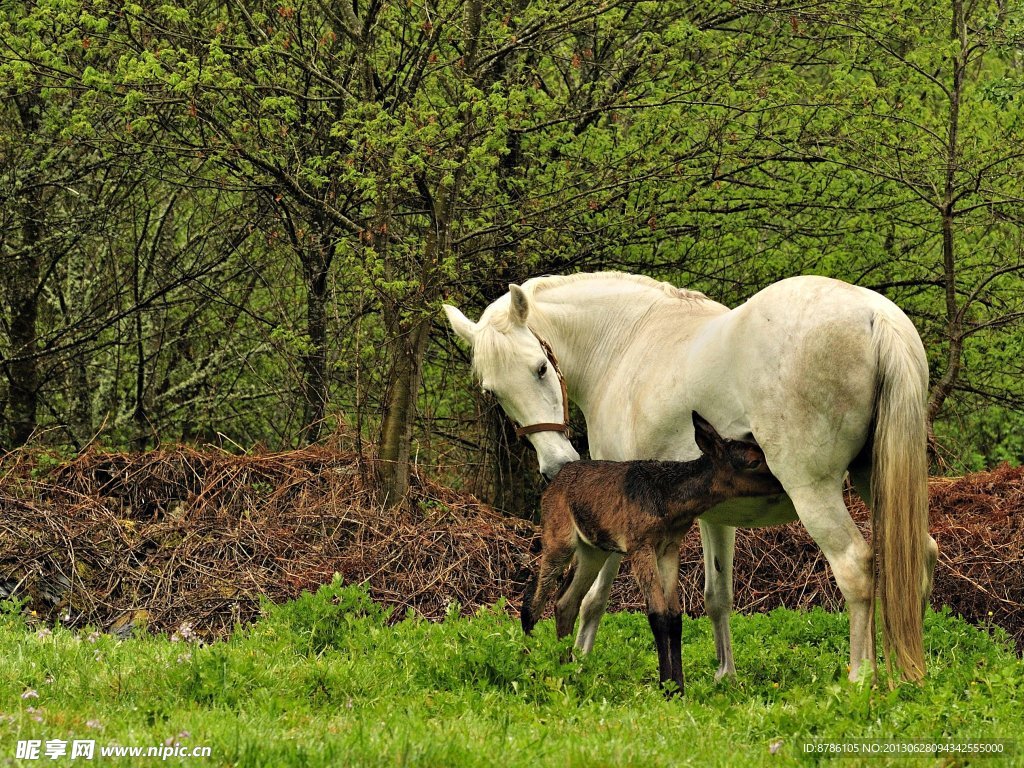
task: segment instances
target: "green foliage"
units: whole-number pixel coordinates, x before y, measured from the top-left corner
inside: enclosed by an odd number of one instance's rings
[[[343,587],[340,574],[335,574],[331,583],[320,587],[315,593],[304,592],[298,599],[279,607],[267,604],[264,609],[271,615],[256,631],[285,632],[293,646],[305,648],[308,655],[318,655],[328,649],[338,650],[350,648],[351,643],[365,643],[370,627],[383,627],[391,611],[373,602],[365,588]]]
[[[958,468],[1023,458],[1013,427],[1024,404],[1020,372],[1022,304],[1024,89],[1019,50],[1024,20],[1020,6],[987,2],[863,3],[856,8],[614,3],[376,3],[341,11],[313,2],[102,3],[49,0],[0,6],[0,184],[3,259],[33,268],[0,277],[2,288],[0,415],[15,417],[11,393],[36,392],[36,439],[81,447],[98,433],[112,445],[150,446],[161,440],[218,440],[289,447],[310,436],[308,420],[335,414],[372,441],[392,422],[425,414],[415,425],[393,425],[401,457],[412,433],[432,461],[477,462],[482,439],[478,423],[435,422],[473,412],[464,364],[443,345],[407,344],[435,319],[442,300],[477,310],[516,281],[541,273],[614,267],[669,278],[734,305],[770,282],[798,273],[827,274],[880,290],[909,312],[923,335],[931,361],[936,429]],[[9,366],[27,348],[26,375]],[[419,403],[397,402],[406,383]]]
[[[314,765],[355,764],[492,765],[497,754],[508,765],[753,765],[800,762],[804,742],[859,739],[934,740],[1015,739],[1024,668],[1007,643],[942,611],[925,618],[930,673],[924,686],[852,685],[845,681],[846,618],[817,610],[807,613],[784,611],[733,619],[739,680],[714,683],[714,650],[707,621],[685,620],[684,633],[685,697],[667,701],[656,687],[656,661],[645,616],[625,613],[607,616],[594,652],[580,661],[561,663],[569,643],[556,641],[550,620],[542,622],[528,639],[500,604],[468,619],[452,615],[439,625],[411,616],[391,627],[361,587],[344,587],[335,582],[286,606],[267,606],[265,618],[227,640],[204,646],[156,637],[115,638],[58,628],[51,634],[27,627],[15,611],[0,612],[0,651],[8,662],[0,671],[0,736],[7,745],[19,739],[86,738],[104,744],[156,745],[169,738],[190,746],[211,746],[213,765]],[[341,626],[335,633],[318,628],[328,618]],[[896,759],[873,758],[879,765],[896,764]]]
[[[59,448],[47,451],[42,451],[34,453],[32,458],[33,462],[31,474],[34,479],[39,479],[44,478],[58,467],[72,459],[74,455],[72,451]]]

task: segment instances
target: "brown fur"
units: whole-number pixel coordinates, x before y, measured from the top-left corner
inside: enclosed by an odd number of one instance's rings
[[[699,515],[728,498],[782,493],[782,488],[771,473],[760,448],[751,443],[722,439],[711,425],[694,412],[695,438],[704,455],[690,462],[632,461],[628,462],[580,461],[567,464],[545,491],[541,500],[542,552],[539,567],[523,599],[522,618],[523,629],[529,634],[574,555],[587,554],[588,563],[602,561],[612,554],[632,554],[635,574],[648,605],[648,614],[659,655],[659,677],[663,684],[672,679],[681,691],[683,684],[679,643],[681,612],[678,597],[678,561],[681,538]],[[556,606],[556,631],[560,638],[571,632],[580,608],[580,597],[596,574],[593,567],[577,567],[571,589],[564,584]]]

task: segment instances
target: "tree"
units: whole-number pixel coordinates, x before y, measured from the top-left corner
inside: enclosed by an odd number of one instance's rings
[[[818,90],[818,113],[795,138],[783,137],[794,154],[848,171],[847,184],[870,190],[869,207],[857,200],[844,212],[848,218],[869,213],[877,245],[847,259],[847,268],[861,282],[894,294],[916,315],[932,351],[933,380],[928,405],[929,423],[935,422],[952,393],[972,386],[964,380],[963,361],[968,344],[982,344],[993,329],[1016,328],[1024,317],[1024,241],[1021,237],[1022,203],[1019,181],[1024,170],[1024,113],[1019,102],[1007,97],[1005,76],[1017,66],[1011,38],[1022,22],[1019,10],[998,2],[967,5],[959,0],[946,0],[921,6],[860,6],[856,9],[819,9],[790,16],[792,30],[820,55],[805,70],[805,85]],[[893,25],[894,13],[903,23]]]
[[[0,243],[5,261],[0,396],[8,446],[35,435],[81,448],[96,436],[142,449],[165,439],[231,440],[288,447],[321,439],[336,420],[366,454],[382,503],[401,503],[417,460],[473,464],[477,486],[523,515],[531,512],[534,487],[520,483],[530,451],[509,442],[506,424],[495,415],[468,426],[461,414],[488,414],[465,374],[465,362],[433,325],[441,299],[480,309],[515,283],[539,273],[613,267],[668,278],[735,304],[774,280],[803,271],[830,274],[886,292],[914,316],[927,342],[934,374],[930,408],[940,438],[962,419],[987,457],[1013,455],[1012,410],[1024,404],[1019,375],[1022,270],[1020,11],[1001,2],[836,6],[501,0],[441,0],[424,4],[195,0],[180,5],[45,0],[0,10],[0,169]]]

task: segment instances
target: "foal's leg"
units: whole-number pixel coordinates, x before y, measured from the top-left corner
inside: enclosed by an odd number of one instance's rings
[[[556,546],[547,546],[543,550],[537,572],[529,582],[524,592],[521,615],[521,624],[525,633],[529,635],[537,622],[548,600],[555,590],[572,557],[574,550],[572,546],[567,544],[561,544]]]
[[[633,553],[633,567],[637,581],[646,601],[649,623],[653,634],[659,661],[659,681],[662,686],[673,677],[672,630],[670,626],[670,610],[662,584],[662,575],[659,568],[659,559],[653,546],[642,546]],[[676,680],[677,685],[681,686],[681,680]]]
[[[609,553],[580,542],[576,549],[576,568],[571,582],[560,595],[555,607],[557,636],[561,638],[569,634],[572,630],[580,610],[580,605],[583,597],[591,587],[609,557]],[[583,647],[577,638],[576,646],[584,653],[589,651],[590,647]],[[581,635],[583,630],[581,623]]]
[[[671,678],[677,684],[679,693],[683,692],[684,678],[682,669],[681,646],[682,620],[679,593],[679,551],[680,541],[673,539],[663,543],[662,550],[659,554],[658,563],[659,577],[667,608]]]
[[[735,676],[729,621],[733,605],[733,557],[735,542],[735,528],[728,526],[699,521],[702,544],[705,573],[705,609],[711,621],[719,664],[715,677],[716,681],[726,676]]]
[[[821,549],[831,567],[835,580],[846,600],[850,623],[850,681],[858,678],[862,664],[866,659],[873,667],[875,659],[875,649],[872,616],[874,606],[873,583],[873,553],[852,520],[843,500],[841,479],[800,486],[788,491],[801,522]]]

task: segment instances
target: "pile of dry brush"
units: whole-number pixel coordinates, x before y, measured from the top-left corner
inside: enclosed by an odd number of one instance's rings
[[[531,563],[532,523],[499,515],[473,498],[416,478],[408,504],[398,511],[383,511],[373,503],[355,456],[323,448],[246,457],[181,448],[136,455],[93,453],[43,472],[25,459],[8,463],[0,480],[0,595],[23,596],[42,618],[121,631],[142,623],[155,630],[173,630],[186,621],[203,634],[219,634],[259,616],[261,597],[280,602],[325,583],[337,572],[349,583],[367,582],[374,599],[394,607],[398,619],[410,608],[431,619],[442,618],[454,602],[467,614],[504,596],[516,607]],[[932,604],[945,605],[974,622],[1000,625],[1024,648],[1024,470],[1004,467],[989,472],[931,482],[931,530],[941,549]],[[820,551],[800,525],[738,531],[735,599],[739,611],[763,611],[780,606],[841,608],[841,598]],[[683,598],[690,613],[701,614],[703,565],[696,529],[687,538],[682,553]],[[643,607],[631,578],[619,578],[613,593],[613,609]],[[855,496],[848,501],[864,533],[870,532],[864,507]]]

